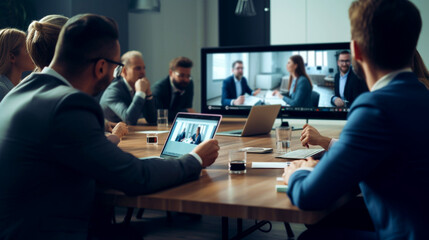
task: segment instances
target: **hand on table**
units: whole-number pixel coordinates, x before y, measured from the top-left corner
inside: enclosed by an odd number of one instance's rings
[[[310,158],[300,160],[292,161],[290,165],[285,167],[284,170],[284,172],[282,176],[285,184],[288,185],[289,179],[292,174],[298,169],[304,167],[315,167],[319,161],[320,160],[315,160],[311,157],[308,157]]]

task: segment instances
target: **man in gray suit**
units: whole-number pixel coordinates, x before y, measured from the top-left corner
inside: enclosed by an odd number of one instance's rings
[[[146,194],[194,180],[198,179],[201,169],[212,164],[218,156],[219,147],[216,140],[209,140],[199,145],[190,153],[175,159],[149,159],[141,160],[123,151],[104,137],[104,123],[103,114],[99,105],[92,96],[103,90],[110,82],[114,69],[119,63],[120,51],[117,26],[113,20],[99,15],[87,14],[72,17],[62,29],[58,40],[54,57],[50,65],[40,73],[34,73],[10,92],[9,97],[0,102],[0,202],[0,239],[88,239],[89,221],[94,205],[96,182],[125,192],[130,195]]]
[[[139,118],[144,117],[149,124],[154,124],[157,120],[155,104],[150,87],[150,83],[145,74],[145,64],[141,53],[137,51],[128,51],[121,57],[121,61],[124,66],[121,72],[121,75],[116,77],[115,79],[105,91],[100,100],[100,104],[107,120],[114,122],[118,122],[123,121],[130,125],[136,125]]]

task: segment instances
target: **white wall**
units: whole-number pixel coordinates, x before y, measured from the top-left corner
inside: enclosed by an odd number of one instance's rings
[[[271,0],[271,31],[271,44],[314,43],[337,42],[345,42],[350,41],[350,24],[348,16],[348,9],[352,0],[302,0],[298,1],[294,0]],[[429,1],[427,0],[411,0],[417,7],[420,11],[423,23],[422,30],[417,48],[428,67],[429,61]]]
[[[203,47],[211,47],[218,46],[218,5],[217,1],[211,0],[161,0],[161,11],[158,13],[154,12],[138,13],[129,13],[129,49],[141,51],[145,60],[147,77],[153,83],[168,76],[168,65],[171,59],[180,56],[185,56],[191,59],[194,63],[191,74],[194,82],[194,96],[193,107],[196,111],[200,111],[201,101],[201,93],[200,50]]]

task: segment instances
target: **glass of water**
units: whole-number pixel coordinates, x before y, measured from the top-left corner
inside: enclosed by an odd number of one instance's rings
[[[286,153],[290,151],[291,143],[291,137],[292,131],[291,127],[277,127],[276,130],[276,143],[277,153]]]
[[[168,109],[158,109],[157,112],[157,126],[161,128],[168,128]]]
[[[229,163],[228,161],[229,169],[229,173],[232,174],[242,174],[246,173],[246,168],[247,152],[245,151],[236,150],[232,150],[230,151],[229,152]]]

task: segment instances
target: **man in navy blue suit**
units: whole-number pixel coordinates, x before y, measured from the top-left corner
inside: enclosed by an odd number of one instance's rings
[[[175,140],[176,141],[181,142],[185,139],[186,135],[186,128],[184,128],[182,132],[179,134],[177,136]]]
[[[330,239],[350,239],[350,234],[361,239],[429,239],[427,227],[429,223],[429,197],[427,193],[429,164],[427,135],[429,131],[429,95],[425,87],[411,70],[412,59],[421,29],[422,23],[419,11],[410,1],[400,0],[358,0],[353,2],[349,10],[352,37],[351,46],[353,57],[353,68],[359,76],[365,79],[370,91],[359,96],[351,106],[347,123],[338,139],[325,154],[319,163],[311,158],[294,162],[285,169],[284,178],[289,187],[287,193],[293,203],[303,210],[318,210],[327,208],[358,183],[374,225],[375,232],[330,231],[329,235]],[[309,239],[320,234],[320,230],[313,229],[306,232],[300,237]]]
[[[247,80],[243,75],[243,62],[240,60],[236,60],[232,65],[232,69],[233,75],[230,76],[223,81],[222,90],[222,105],[225,106],[238,105],[242,105],[245,99],[244,94],[246,93],[250,95],[256,95],[260,93],[260,89],[252,91],[248,85]]]

